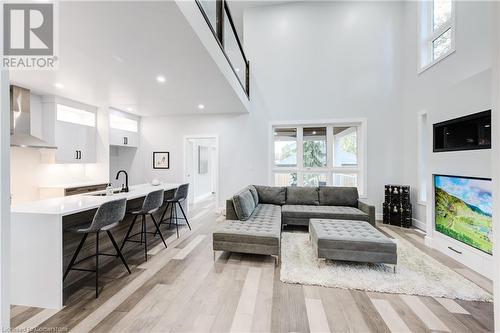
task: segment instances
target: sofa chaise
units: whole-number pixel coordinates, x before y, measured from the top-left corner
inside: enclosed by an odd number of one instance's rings
[[[357,189],[352,187],[277,187],[250,185],[237,193],[230,199],[226,200],[226,220],[218,224],[213,233],[213,250],[270,255],[276,256],[279,262],[281,230],[284,225],[298,225],[309,226],[309,219],[336,219],[368,222],[375,227],[375,207],[367,204],[359,200]]]

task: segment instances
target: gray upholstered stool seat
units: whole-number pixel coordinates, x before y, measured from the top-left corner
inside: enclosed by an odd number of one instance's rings
[[[144,244],[144,251],[145,261],[147,261],[148,249],[147,234],[157,235],[158,233],[166,249],[167,245],[153,214],[159,210],[163,203],[164,199],[164,190],[162,189],[148,193],[143,202],[142,209],[127,213],[135,216],[128,230],[120,248],[120,252],[122,250],[127,242],[131,242]],[[141,216],[142,221],[141,232],[130,235],[139,216]],[[146,224],[147,220],[146,216],[149,216],[155,227],[155,232],[148,232]],[[140,235],[140,240],[133,239],[134,237]]]
[[[318,258],[373,263],[383,263],[397,265],[397,245],[394,241],[383,234],[370,224],[363,221],[324,219],[310,219],[309,229],[312,245]]]
[[[63,276],[63,282],[66,278],[71,270],[91,272],[95,272],[95,287],[96,299],[99,295],[99,256],[115,256],[119,257],[126,268],[129,274],[132,274],[110,230],[119,224],[124,219],[126,208],[126,198],[105,202],[97,210],[91,222],[84,225],[79,225],[73,228],[66,229],[66,231],[84,234]],[[95,254],[88,256],[77,261],[78,256],[89,234],[95,234]],[[100,253],[99,246],[100,232],[106,232],[117,254]],[[82,268],[74,267],[78,264],[95,257],[95,269]]]
[[[179,218],[177,214],[177,208],[178,206],[184,219],[189,229],[191,230],[190,224],[182,206],[182,204],[186,201],[188,197],[189,187],[189,183],[187,183],[179,186],[176,190],[172,199],[166,199],[167,204],[159,222],[159,226],[166,220],[164,219],[169,207],[170,207],[170,215],[168,224],[169,230],[173,220],[176,227],[177,238],[179,238],[179,229],[178,220],[183,218]]]

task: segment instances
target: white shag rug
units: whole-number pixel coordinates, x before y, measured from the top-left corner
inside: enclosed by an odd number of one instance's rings
[[[398,263],[395,275],[392,267],[381,264],[370,264],[324,260],[320,260],[315,256],[307,233],[289,232],[282,233],[282,260],[280,278],[281,282],[300,284],[379,292],[428,296],[475,301],[493,301],[492,295],[461,275],[440,263],[404,239],[394,237],[392,231],[386,231],[395,238],[398,245]]]

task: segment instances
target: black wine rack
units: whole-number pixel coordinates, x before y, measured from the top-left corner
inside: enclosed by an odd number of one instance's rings
[[[400,185],[385,185],[385,201],[383,204],[383,223],[402,227],[409,228],[412,226],[412,207],[410,199],[410,186]]]

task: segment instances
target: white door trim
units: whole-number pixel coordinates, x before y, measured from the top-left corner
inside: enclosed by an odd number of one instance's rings
[[[1,111],[0,118],[0,327],[4,329],[10,328],[10,275],[11,273],[10,260],[11,251],[10,246],[11,237],[10,228],[10,206],[11,202],[10,175],[10,113],[8,112],[10,108],[9,87],[9,72],[6,70],[0,70],[0,107]],[[3,50],[3,26],[0,26],[0,54]],[[3,17],[3,6],[0,9],[0,17]]]
[[[186,170],[187,166],[187,146],[188,140],[193,139],[215,139],[215,161],[214,165],[215,179],[215,184],[216,204],[219,205],[219,195],[220,189],[219,178],[220,180],[219,174],[220,170],[219,169],[220,158],[219,153],[219,134],[210,134],[204,135],[196,134],[194,135],[185,135],[183,138],[183,182],[187,182]]]

